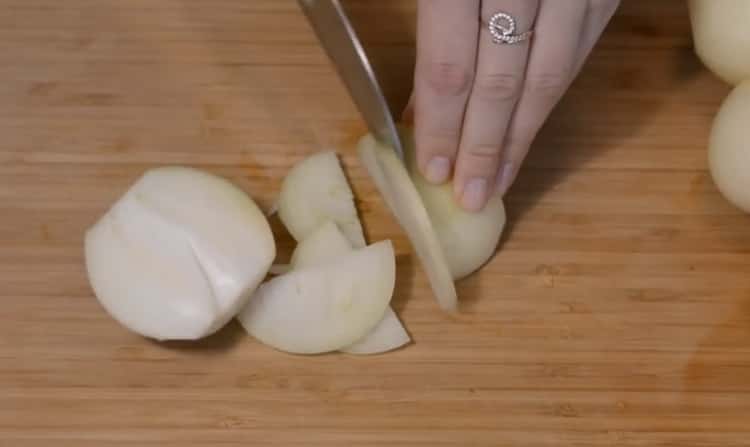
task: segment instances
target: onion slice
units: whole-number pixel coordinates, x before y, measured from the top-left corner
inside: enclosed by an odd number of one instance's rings
[[[366,243],[363,231],[354,202],[354,197],[338,158],[333,150],[317,153],[302,160],[292,168],[283,181],[278,203],[278,211],[280,219],[297,242],[302,241],[325,222],[332,221],[339,225],[341,229],[355,248],[365,247]]]
[[[299,354],[315,354],[339,350],[352,345],[373,330],[384,317],[395,288],[395,255],[390,241],[381,241],[343,256],[332,262],[312,267],[302,268],[274,278],[260,286],[245,309],[238,316],[238,320],[249,334],[263,343],[282,351]]]
[[[342,257],[354,249],[335,223],[327,222],[297,246],[292,256],[291,266],[295,269],[326,264]],[[363,355],[377,354],[391,351],[405,345],[412,340],[393,309],[389,306],[383,318],[376,328],[354,344],[340,350],[347,353]]]
[[[442,247],[421,198],[404,165],[392,149],[379,143],[372,135],[367,135],[359,141],[358,150],[361,161],[371,177],[386,203],[409,238],[422,264],[438,303],[445,311],[457,311],[457,295],[451,271]]]

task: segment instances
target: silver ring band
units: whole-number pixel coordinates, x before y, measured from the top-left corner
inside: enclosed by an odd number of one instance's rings
[[[492,38],[493,42],[497,44],[515,44],[526,40],[530,38],[532,34],[531,30],[519,34],[515,34],[516,28],[516,20],[510,15],[503,12],[498,12],[491,17],[487,25]]]

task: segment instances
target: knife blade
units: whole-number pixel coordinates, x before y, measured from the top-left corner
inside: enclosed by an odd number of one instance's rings
[[[374,137],[383,143],[393,147],[398,156],[403,160],[404,156],[402,144],[392,115],[378,80],[362,45],[344,9],[338,0],[298,0],[318,39],[348,90],[356,106]]]

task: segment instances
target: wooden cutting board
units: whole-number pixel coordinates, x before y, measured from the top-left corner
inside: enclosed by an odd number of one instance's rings
[[[365,128],[293,0],[4,0],[0,10],[0,446],[108,447],[125,445],[170,447],[203,446],[741,446],[750,443],[750,218],[733,209],[717,192],[706,169],[706,142],[713,115],[729,89],[708,73],[694,57],[684,1],[625,2],[582,74],[541,134],[507,202],[510,224],[498,255],[482,272],[460,283],[461,313],[453,317],[440,312],[408,244],[359,164],[352,147]],[[388,355],[364,358],[339,355],[304,357],[278,353],[248,338],[235,323],[199,344],[156,344],[128,333],[104,313],[89,290],[82,259],[82,233],[143,170],[168,163],[196,166],[229,177],[266,207],[273,201],[283,176],[295,161],[321,148],[337,148],[349,170],[371,241],[391,237],[398,248],[398,287],[393,304],[413,335],[414,345]],[[350,2],[351,12],[385,82],[394,110],[401,109],[409,93],[414,53],[414,2],[397,0]],[[288,254],[292,244],[277,225],[280,252]]]

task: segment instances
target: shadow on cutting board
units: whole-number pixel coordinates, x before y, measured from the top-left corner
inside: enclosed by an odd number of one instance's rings
[[[625,144],[647,124],[665,102],[681,92],[704,69],[691,48],[686,46],[681,52],[664,55],[673,59],[666,64],[667,70],[657,70],[637,57],[630,58],[614,57],[608,47],[616,48],[631,34],[623,35],[623,31],[634,32],[633,17],[629,15],[627,5],[623,5],[592,52],[578,77],[552,113],[535,140],[515,183],[505,198],[508,215],[508,222],[500,247],[512,236],[514,226],[549,192],[565,180],[567,176],[585,167],[608,151]],[[646,39],[659,38],[659,17],[640,16],[638,21],[642,25],[638,30]],[[683,20],[688,20],[686,11]]]
[[[416,56],[416,2],[399,0],[386,0],[378,2],[375,9],[372,2],[352,0],[344,3],[351,21],[367,53],[374,71],[375,71],[395,119],[399,120],[411,94]],[[373,12],[377,8],[378,18],[374,21]]]
[[[145,339],[154,344],[168,349],[189,352],[209,352],[220,353],[229,351],[242,341],[248,337],[248,335],[238,322],[234,318],[226,325],[214,334],[205,338],[194,341],[171,341],[161,342],[150,339]]]
[[[627,59],[613,57],[614,51],[609,50],[608,45],[616,48],[622,40],[621,30],[630,28],[632,19],[626,13],[614,18],[605,34],[571,87],[547,120],[534,142],[515,183],[505,198],[507,221],[496,255],[501,255],[504,246],[512,238],[517,225],[521,225],[527,213],[540,205],[548,193],[561,185],[567,177],[594,164],[609,151],[626,146],[646,127],[664,104],[683,92],[703,69],[691,47],[685,47],[679,53],[667,55],[672,59],[657,71],[637,57]],[[476,274],[458,283],[463,309],[471,311],[481,290],[481,278]],[[652,23],[658,21],[659,17],[645,17],[652,26],[644,27],[644,35],[653,36],[660,28]]]

